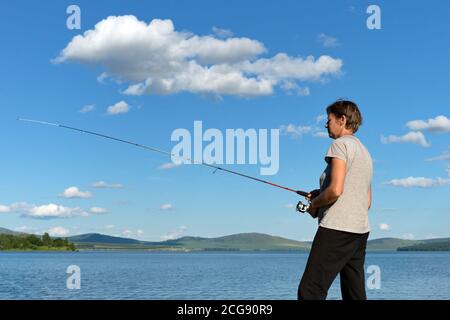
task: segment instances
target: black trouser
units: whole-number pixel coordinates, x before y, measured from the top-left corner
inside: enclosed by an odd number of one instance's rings
[[[369,233],[359,234],[340,231],[319,227],[314,239],[305,270],[298,289],[298,299],[309,300],[317,300],[326,299],[328,290],[339,272],[342,296],[343,300],[366,300],[364,264],[366,245]]]

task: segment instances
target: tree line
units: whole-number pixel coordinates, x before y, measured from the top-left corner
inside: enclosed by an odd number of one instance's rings
[[[62,250],[75,251],[76,249],[75,245],[66,238],[51,238],[47,232],[43,236],[39,236],[31,234],[27,235],[22,235],[0,234],[0,250]]]

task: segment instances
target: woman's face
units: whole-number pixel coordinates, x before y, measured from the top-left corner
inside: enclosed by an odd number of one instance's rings
[[[327,127],[329,137],[333,139],[335,139],[341,136],[342,132],[345,127],[345,117],[338,119],[333,113],[329,113],[328,116],[328,120],[325,126],[326,129]]]

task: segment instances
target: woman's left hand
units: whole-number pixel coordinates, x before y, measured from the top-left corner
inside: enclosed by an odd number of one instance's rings
[[[317,209],[319,208],[315,206],[314,200],[312,201],[311,201],[310,205],[307,211],[311,216],[315,218],[317,214]]]

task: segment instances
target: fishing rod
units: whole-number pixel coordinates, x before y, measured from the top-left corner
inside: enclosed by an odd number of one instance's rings
[[[226,172],[246,178],[292,192],[304,197],[307,198],[309,193],[307,192],[290,188],[261,179],[238,172],[214,165],[203,162],[196,162],[189,158],[181,158],[167,151],[137,143],[117,138],[107,135],[95,132],[77,128],[60,124],[53,123],[45,121],[41,121],[32,119],[21,118],[17,118],[17,120],[35,123],[63,128],[88,134],[97,136],[119,142],[124,143],[148,150],[154,152],[178,158],[181,160],[186,160],[194,164],[199,164],[215,169],[214,173],[218,170]],[[296,211],[302,212],[302,213],[306,212],[309,208],[310,201],[308,199],[307,203],[299,201],[296,207]]]

